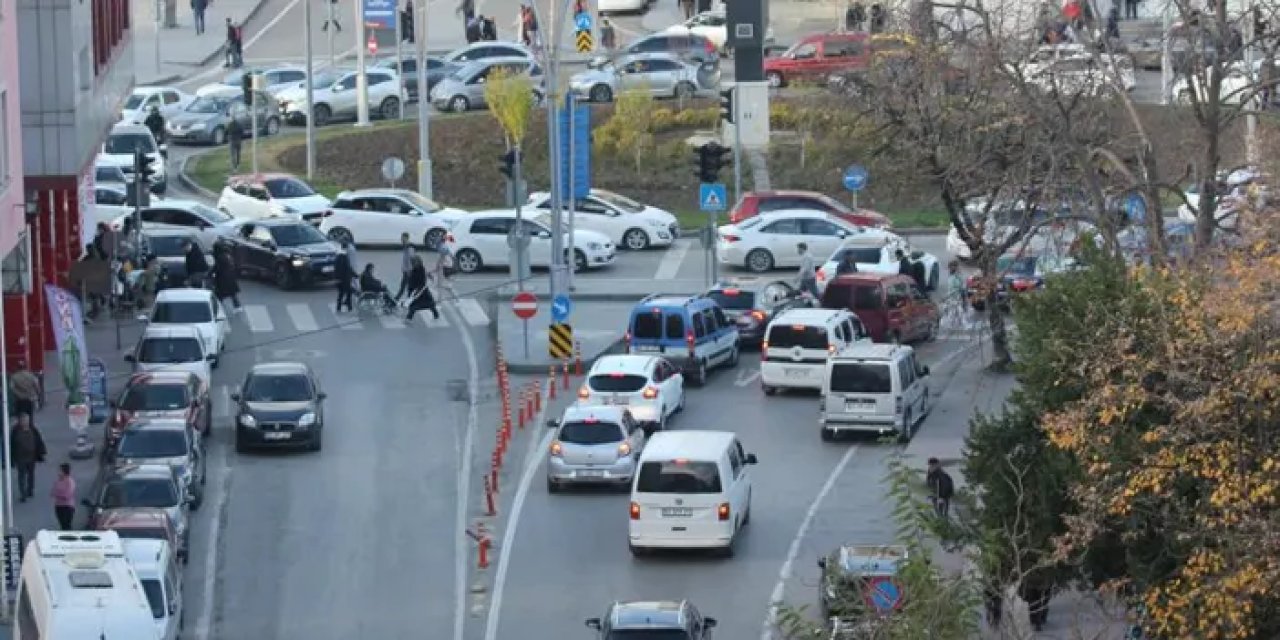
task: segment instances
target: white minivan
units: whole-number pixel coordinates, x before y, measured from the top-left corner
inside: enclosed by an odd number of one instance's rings
[[[724,431],[691,431],[660,431],[646,443],[632,486],[628,534],[631,553],[638,556],[654,548],[717,549],[731,556],[737,533],[749,523],[752,487],[748,467],[757,463],[756,455],[745,452],[735,433]]]
[[[828,359],[833,355],[842,353],[854,344],[871,344],[871,339],[858,317],[846,309],[793,309],[784,312],[773,319],[766,329],[761,346],[761,385],[765,395],[772,395],[780,388],[821,389]]]
[[[931,408],[928,367],[919,364],[911,346],[887,344],[855,345],[845,353],[831,357],[827,365],[821,393],[820,425],[822,438],[829,441],[844,432],[874,433],[881,436],[896,434],[901,442],[909,441]]]
[[[161,640],[178,640],[184,621],[182,587],[182,577],[172,550],[168,541],[157,539],[124,539],[123,544],[126,557],[138,576],[148,601],[155,624],[157,637]]]
[[[149,325],[145,330],[134,351],[125,355],[124,359],[133,364],[135,373],[158,371],[172,371],[195,373],[206,386],[211,385],[212,365],[217,355],[208,351],[198,329],[191,325]]]

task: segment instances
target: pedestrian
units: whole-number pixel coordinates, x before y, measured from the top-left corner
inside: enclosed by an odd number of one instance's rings
[[[1120,33],[1118,24],[1119,20],[1119,9],[1117,5],[1113,5],[1108,12],[1107,19],[1105,25],[1105,38],[1112,41],[1118,41],[1120,37]]]
[[[165,120],[158,107],[153,105],[143,123],[150,131],[157,144],[164,144],[166,131]]]
[[[337,255],[334,269],[337,288],[336,312],[341,313],[345,304],[348,311],[353,311],[352,296],[354,291],[353,282],[357,275],[349,256],[345,248],[340,248]]]
[[[434,319],[439,319],[439,313],[427,283],[427,274],[421,256],[414,256],[412,268],[410,274],[410,286],[413,297],[408,307],[406,321],[412,320],[417,311],[425,309],[432,312]]]
[[[31,423],[31,415],[21,412],[16,418],[12,431],[9,445],[11,459],[17,471],[17,482],[21,503],[34,496],[34,477],[36,464],[43,462],[47,454],[45,443],[40,433]]]
[[[357,265],[361,264],[358,258],[356,247],[353,239],[347,239],[339,244],[346,253],[350,267],[351,266],[353,273],[356,273]]]
[[[496,22],[492,17],[483,17],[482,15],[480,23],[481,40],[486,41],[497,41]]]
[[[1029,621],[1036,632],[1042,631],[1047,623],[1048,607],[1053,592],[1034,574],[1023,579],[1020,584],[1020,596],[1028,606]]]
[[[678,0],[681,9],[685,20],[691,19],[694,14],[694,0]]]
[[[187,276],[187,286],[193,288],[202,288],[209,273],[209,265],[208,261],[199,245],[191,240],[184,240],[183,244],[184,256],[184,265]]]
[[[34,416],[40,402],[41,392],[41,386],[39,378],[29,369],[25,361],[19,360],[17,364],[17,368],[9,377],[9,391],[13,397],[13,405],[14,415],[23,414]]]
[[[230,118],[228,124],[226,131],[226,136],[230,158],[230,164],[233,171],[238,171],[241,160],[241,154],[242,142],[244,135],[244,130],[238,118]]]
[[[448,292],[450,296],[456,299],[456,293],[453,288],[452,278],[456,273],[456,268],[453,255],[446,244],[442,242],[438,248],[438,257],[434,272],[435,279],[440,289]]]
[[[69,463],[64,462],[59,465],[59,474],[51,490],[51,496],[53,500],[55,516],[61,530],[68,531],[72,529],[74,516],[76,508],[76,498],[77,492],[76,483],[71,474],[71,467]]]
[[[332,22],[336,32],[341,32],[342,28],[337,16],[336,10],[331,8],[329,15],[322,25],[322,31],[327,31],[330,24]],[[339,4],[339,0],[330,0],[331,7]]]
[[[242,312],[242,305],[238,298],[239,289],[235,262],[227,245],[220,243],[214,246],[214,292],[218,299],[225,305],[225,301],[229,298],[232,302],[236,312]]]
[[[886,26],[887,16],[885,10],[882,5],[878,3],[873,3],[870,9],[870,33],[875,34],[883,32]]]
[[[481,18],[478,16],[474,16],[468,18],[465,27],[465,34],[468,44],[472,44],[481,40]]]
[[[611,53],[617,46],[616,39],[616,31],[612,22],[607,18],[603,18],[601,22],[600,31],[600,38],[602,47],[607,51]]]
[[[936,458],[929,458],[927,464],[926,482],[935,511],[940,518],[945,519],[949,518],[949,506],[954,493],[954,483],[951,477],[942,467],[940,461]]]
[[[847,6],[845,14],[845,30],[851,32],[862,31],[866,20],[866,11],[865,6],[860,0],[854,0]]]
[[[227,17],[225,21],[226,27],[226,61],[223,67],[240,68],[243,62],[243,46],[242,31],[241,27],[233,23],[231,18]]]
[[[194,18],[195,34],[200,35],[205,32],[205,13],[209,4],[208,0],[191,0],[191,6]]]
[[[1137,8],[1138,6],[1139,0],[1125,0],[1125,14],[1126,19],[1138,19],[1138,14]]]
[[[856,257],[853,250],[848,250],[843,253],[835,271],[837,276],[854,273],[858,272],[856,261]]]
[[[415,252],[410,240],[410,235],[402,232],[401,237],[401,280],[395,298],[396,302],[400,300],[406,292],[413,292],[409,287],[411,274]]]
[[[816,277],[817,263],[813,255],[809,253],[807,244],[802,242],[797,244],[797,249],[800,256],[800,265],[797,278],[798,280],[798,289],[802,291],[807,292],[815,298],[819,297],[816,282]]]
[[[535,11],[530,7],[526,6],[524,15],[525,19],[523,25],[527,41],[526,45],[532,47],[536,47],[540,46],[539,27]]]
[[[898,270],[899,274],[911,276],[913,275],[914,269],[911,261],[902,249],[896,249],[895,256],[899,265]]]

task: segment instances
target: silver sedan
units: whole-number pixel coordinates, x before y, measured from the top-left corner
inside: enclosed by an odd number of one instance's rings
[[[614,60],[599,58],[592,61],[587,70],[574,75],[570,80],[570,88],[575,94],[595,102],[611,102],[618,93],[629,91],[648,91],[655,97],[672,97],[680,99],[687,99],[718,86],[720,73],[714,64],[700,64],[669,53],[643,53],[624,56]]]

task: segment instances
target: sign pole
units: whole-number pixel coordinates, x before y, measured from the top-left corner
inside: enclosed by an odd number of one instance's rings
[[[6,473],[3,480],[5,498],[8,506],[7,512],[4,505],[0,505],[0,534],[8,533],[8,526],[12,512],[12,474]],[[10,443],[10,422],[12,417],[9,410],[10,403],[8,383],[0,385],[0,411],[3,417],[3,443]],[[0,575],[0,620],[9,620],[9,598],[7,582]],[[0,305],[0,344],[5,344],[5,328],[4,305]],[[0,372],[8,372],[7,349],[0,348]],[[12,468],[10,462],[9,446],[4,446],[4,469]]]
[[[572,248],[566,274],[566,288],[569,292],[575,290],[574,282],[576,273],[576,243],[574,239],[576,198],[575,169],[575,140],[576,136],[575,117],[577,106],[572,92],[566,94],[568,142],[568,160],[566,164],[566,170],[568,174],[568,221],[569,237]]]
[[[365,21],[364,0],[353,3],[356,21],[357,63],[357,121],[355,127],[366,127],[370,125],[369,115],[366,50],[367,27]]]
[[[403,22],[402,15],[397,5],[397,10],[395,14],[395,34],[396,42],[395,49],[397,77],[403,92],[404,84],[402,48],[403,34]],[[398,107],[398,119],[403,120],[405,116],[405,111],[404,102],[402,99],[397,101]]]
[[[304,0],[305,44],[306,99],[309,106],[314,104],[314,74],[311,0]],[[314,118],[308,116],[305,120],[306,132],[306,173],[308,180],[313,179],[315,168],[315,154],[316,148]],[[330,17],[332,20],[332,3],[330,3]],[[330,42],[332,45],[332,31],[330,31]]]
[[[528,320],[522,321],[523,331],[523,338],[524,356],[527,361],[530,357]]]
[[[735,204],[741,197],[742,170],[741,165],[741,150],[742,146],[741,133],[741,105],[739,91],[739,85],[735,83],[732,93],[734,141],[733,157],[734,171],[734,196]]]
[[[418,16],[415,31],[417,85],[418,97],[418,139],[420,151],[418,169],[418,191],[424,198],[433,199],[432,165],[430,147],[430,111],[426,54],[427,21],[426,0],[417,0],[414,9]]]

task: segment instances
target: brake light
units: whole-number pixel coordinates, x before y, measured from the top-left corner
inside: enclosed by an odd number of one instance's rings
[[[631,520],[640,520],[640,505],[635,502],[631,502],[629,510]]]
[[[824,268],[819,268],[816,273],[816,280],[819,282],[825,281],[826,277]]]
[[[590,397],[590,393],[587,387],[585,385],[579,389],[578,394],[578,398],[582,400],[586,400]]]
[[[717,511],[718,515],[718,519],[721,521],[729,521],[731,513],[730,503],[721,503],[718,507]]]
[[[696,341],[695,336],[693,331],[688,331],[686,337],[686,341],[689,352],[691,356],[694,354]]]
[[[726,242],[731,243],[737,242],[741,239],[740,236],[729,234],[723,234],[719,237]]]
[[[706,52],[711,53],[715,53],[716,51],[715,45],[708,39],[704,41],[704,48]]]
[[[765,320],[765,315],[762,311],[756,310],[752,311],[750,315],[754,318],[757,323],[763,323]]]
[[[445,237],[445,242],[455,242],[455,238],[451,233],[447,233]]]
[[[735,288],[728,288],[730,289],[725,289],[721,292],[727,296],[736,296],[740,294],[740,290]]]
[[[646,387],[643,392],[642,396],[646,399],[653,399],[657,397],[657,390],[653,387]]]
[[[625,442],[620,444],[618,448],[618,456],[626,456],[630,455],[632,450],[630,444]]]
[[[769,348],[769,342],[766,340],[761,342],[761,351],[763,352],[768,350]]]
[[[560,457],[562,454],[562,444],[558,441],[556,441],[551,444],[550,449],[550,454],[555,457]]]
[[[621,378],[625,377],[625,374],[621,372],[612,372],[608,375],[612,378]]]
[[[599,419],[593,416],[589,416],[591,417],[588,417],[583,421],[587,424],[597,424],[599,421]]]
[[[836,352],[836,345],[832,344],[829,344],[827,350],[830,355],[834,355]]]

